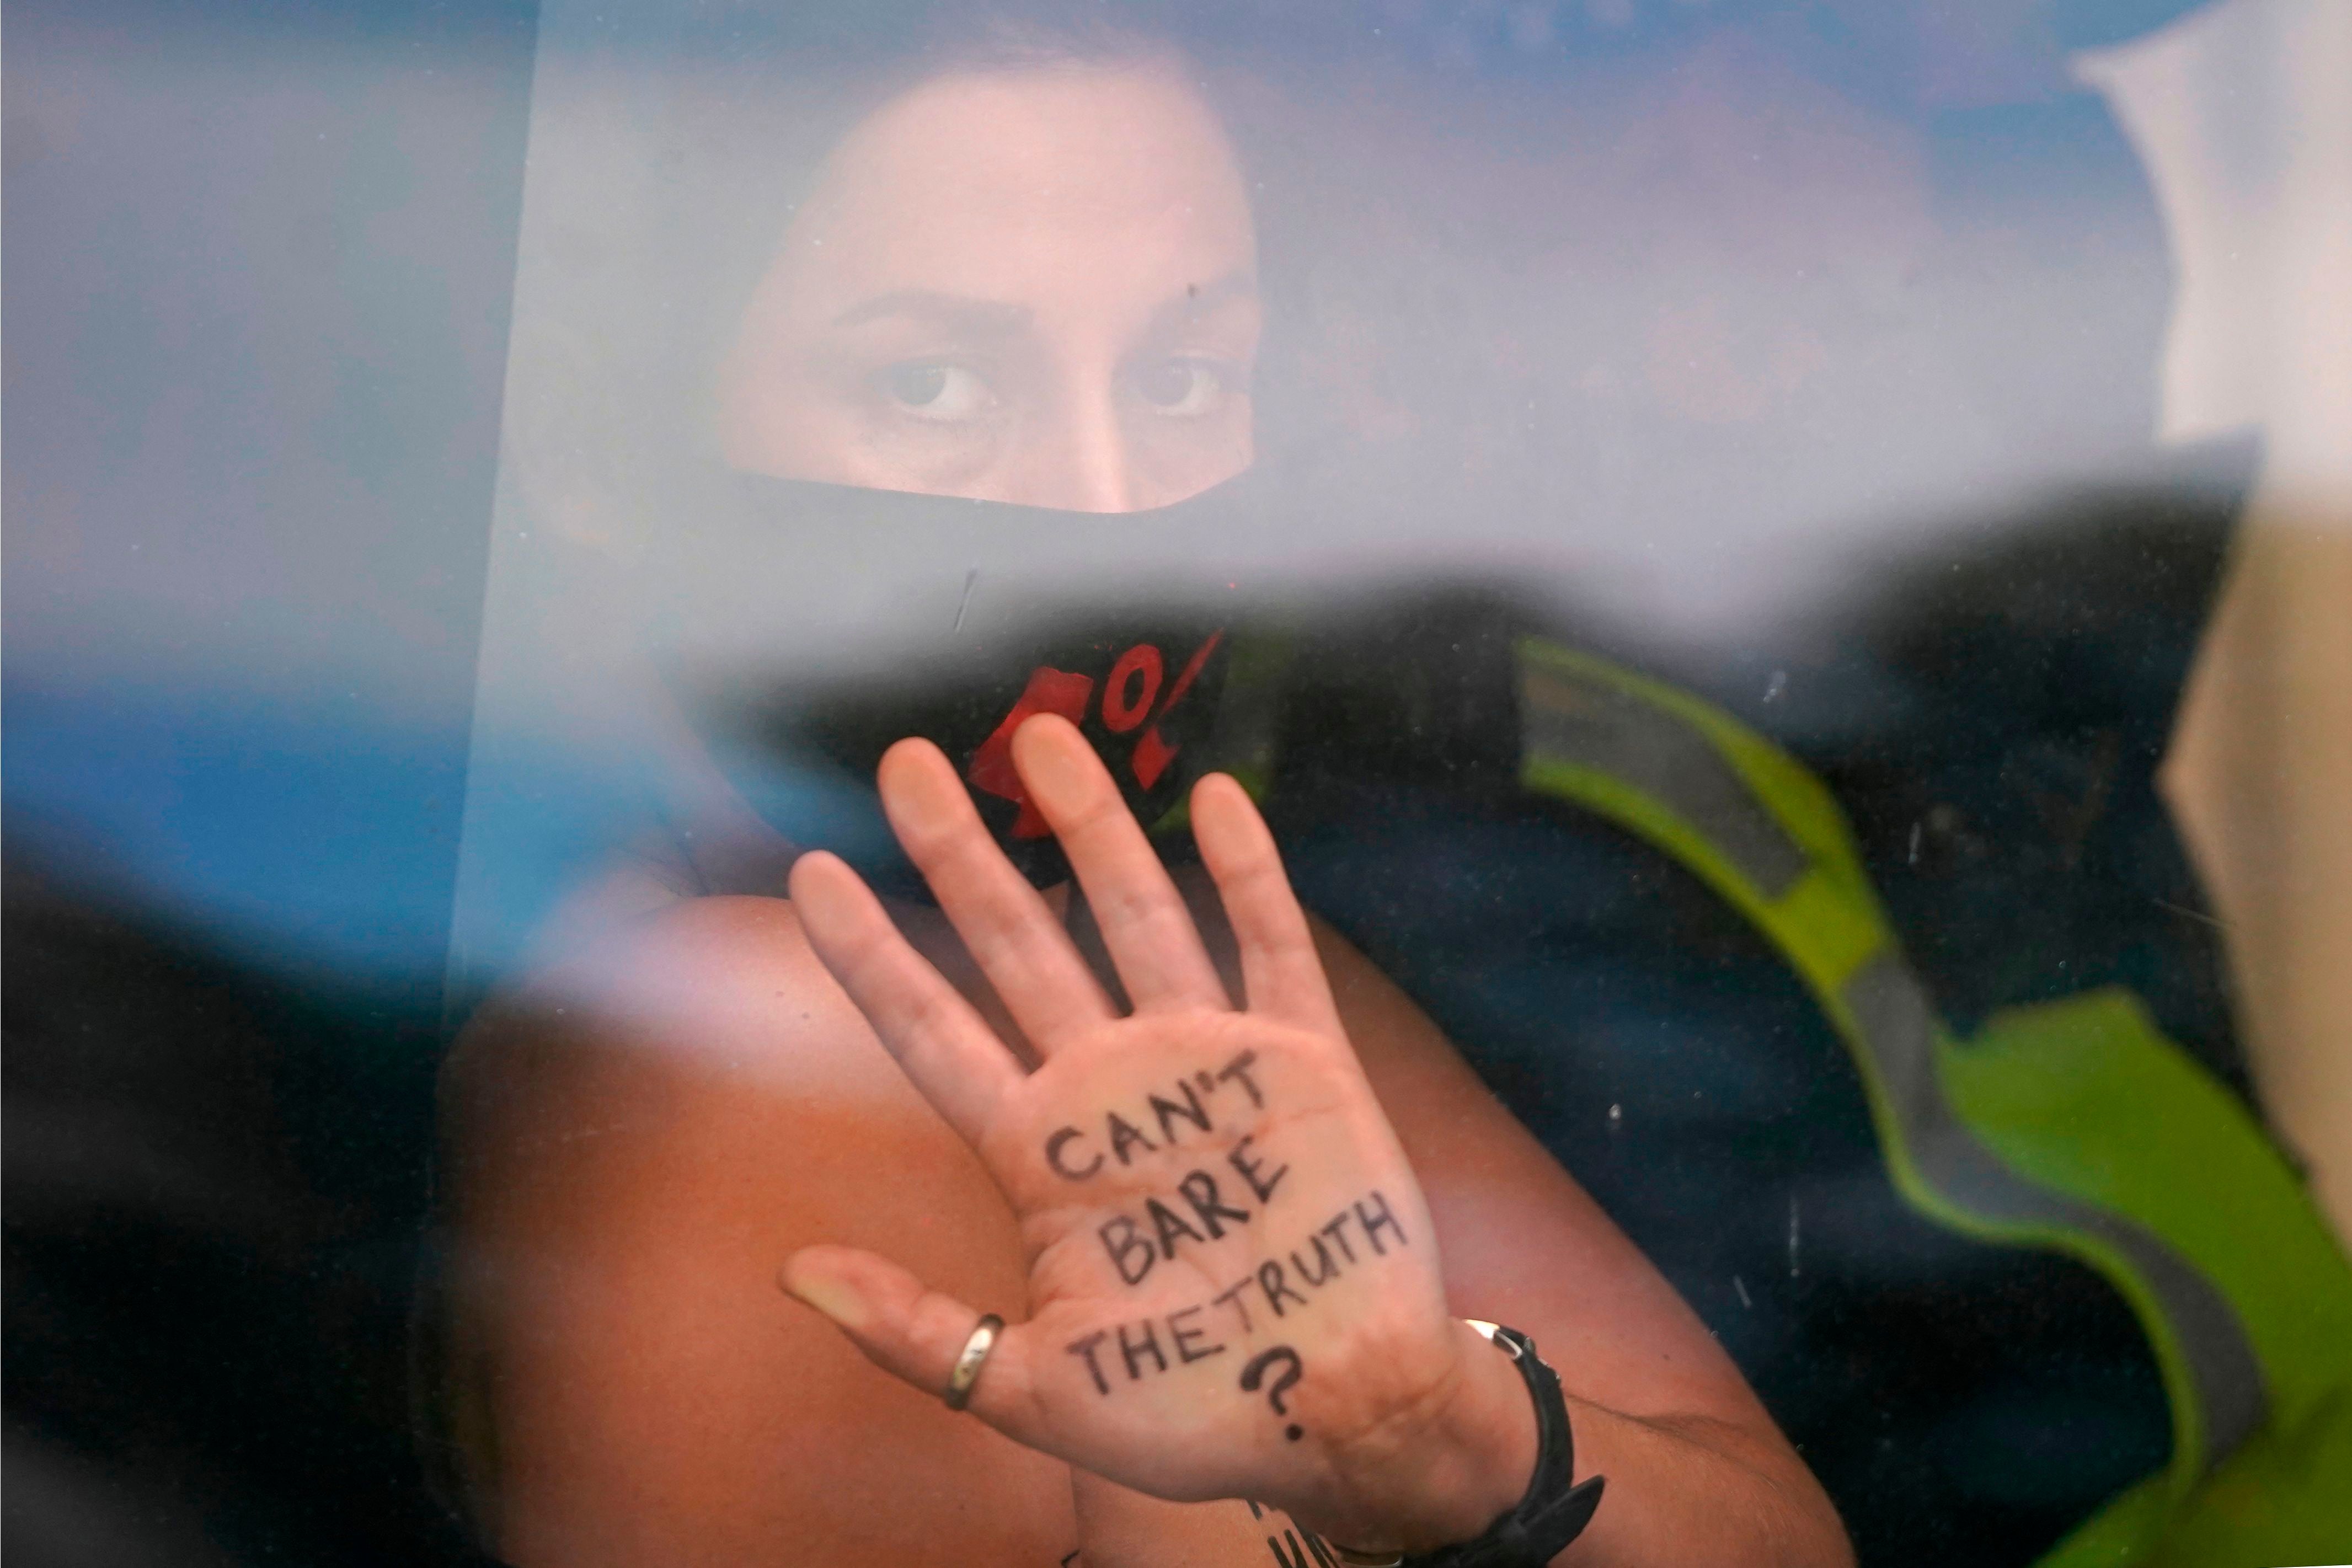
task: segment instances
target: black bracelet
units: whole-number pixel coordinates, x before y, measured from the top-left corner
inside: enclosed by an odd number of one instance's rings
[[[1515,1361],[1535,1404],[1538,1421],[1538,1452],[1528,1489],[1517,1505],[1496,1520],[1484,1533],[1470,1542],[1403,1557],[1403,1568],[1540,1568],[1583,1531],[1600,1501],[1606,1479],[1596,1475],[1579,1484],[1573,1483],[1573,1447],[1563,1390],[1556,1373],[1539,1359],[1530,1338],[1505,1326],[1473,1323]]]

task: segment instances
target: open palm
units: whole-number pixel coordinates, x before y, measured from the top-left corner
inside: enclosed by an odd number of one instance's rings
[[[1066,721],[1044,716],[1015,736],[1014,762],[1076,869],[1133,1009],[1117,1009],[1045,904],[996,848],[946,758],[927,742],[905,741],[884,760],[880,786],[894,828],[1041,1062],[1028,1073],[977,1012],[900,935],[871,892],[836,858],[813,853],[794,867],[791,890],[809,939],[918,1089],[977,1153],[1018,1217],[1029,1270],[1029,1316],[1000,1335],[971,1391],[971,1412],[1015,1439],[1135,1489],[1181,1501],[1244,1495],[1322,1517],[1362,1516],[1365,1490],[1411,1460],[1415,1436],[1441,1420],[1474,1343],[1445,1313],[1433,1236],[1418,1186],[1348,1043],[1307,925],[1255,808],[1230,778],[1204,779],[1192,795],[1193,829],[1235,936],[1247,1005],[1233,1006],[1181,897],[1092,750]],[[980,1315],[873,1253],[821,1246],[793,1255],[787,1284],[840,1324],[871,1358],[919,1387],[940,1391]]]

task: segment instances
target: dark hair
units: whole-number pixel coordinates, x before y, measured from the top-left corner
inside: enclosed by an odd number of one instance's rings
[[[876,109],[923,81],[949,72],[1189,59],[1184,37],[1141,9],[1056,0],[972,5],[905,0],[898,4],[698,11],[659,31],[642,16],[622,24],[550,17],[541,48],[514,300],[505,434],[508,477],[529,511],[558,488],[587,489],[624,514],[662,506],[715,465],[710,374],[781,235],[845,135]]]
[[[859,5],[725,5],[614,20],[582,5],[548,8],[515,306],[506,466],[593,489],[625,515],[668,517],[715,463],[709,370],[794,208],[845,132],[881,102],[926,78],[959,69],[1179,57],[1225,123],[1254,189],[1268,322],[1255,406],[1260,465],[1349,488],[1368,535],[1408,531],[1465,507],[1557,517],[1562,536],[1622,532],[1736,506],[1764,527],[1870,504],[1897,480],[1925,507],[1974,504],[1912,483],[1967,463],[2010,463],[2020,484],[2085,461],[2118,467],[2146,441],[2168,276],[2146,180],[2103,102],[2023,71],[2022,100],[1962,110],[1922,99],[1905,31],[1821,35],[1792,0],[1714,8],[1648,7],[1623,38],[1569,30],[1541,47],[1480,32],[1475,7],[1432,6],[1371,29],[1331,0],[1180,6],[1105,0],[883,0]],[[1699,155],[1663,109],[1704,87],[1685,67],[1699,53],[1737,87],[1722,120],[1748,133],[1757,158]],[[1791,203],[1777,184],[1823,144],[1868,150],[1888,182],[1811,179]],[[1684,329],[1747,365],[1726,378],[1673,335]],[[1823,200],[1856,214],[1861,244],[1817,218]],[[1757,261],[1759,232],[1782,260]],[[1756,103],[1785,111],[1741,123]]]

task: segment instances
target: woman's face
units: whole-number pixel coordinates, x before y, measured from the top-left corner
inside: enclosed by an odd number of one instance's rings
[[[1074,65],[949,74],[922,84],[874,112],[840,144],[757,287],[721,371],[721,441],[733,466],[783,476],[1106,513],[1179,501],[1242,471],[1253,458],[1251,378],[1262,325],[1250,205],[1229,144],[1207,105],[1167,67]]]

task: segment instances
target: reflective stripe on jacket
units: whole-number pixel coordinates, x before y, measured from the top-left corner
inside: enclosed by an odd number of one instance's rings
[[[1523,788],[1595,813],[1668,855],[1742,914],[1794,969],[1853,1055],[1889,1176],[1905,1201],[1928,1220],[1988,1242],[2064,1251],[2099,1271],[2129,1302],[2159,1365],[2173,1420],[2171,1462],[2092,1517],[2042,1560],[2046,1564],[2339,1562],[2352,1548],[2352,1270],[2290,1166],[2239,1102],[2162,1034],[2130,993],[2111,988],[1998,1013],[1964,1041],[1939,1024],[1880,906],[1835,800],[1807,769],[1765,737],[1692,695],[1584,653],[1531,637],[1517,643]]]

